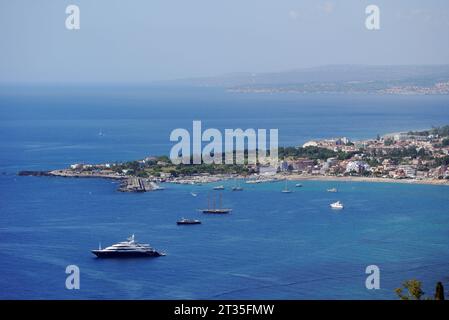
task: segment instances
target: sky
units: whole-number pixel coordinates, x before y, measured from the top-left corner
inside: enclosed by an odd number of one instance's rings
[[[67,0],[0,0],[0,84],[28,83],[146,83],[154,81],[217,75],[238,72],[271,72],[334,64],[396,65],[401,64],[449,64],[449,0],[281,0]],[[380,9],[380,30],[370,31],[365,28],[365,7],[375,3]],[[66,6],[74,4],[80,8],[80,30],[66,30]]]

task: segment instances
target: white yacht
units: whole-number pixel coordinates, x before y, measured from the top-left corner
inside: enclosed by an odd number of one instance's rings
[[[141,244],[135,241],[134,234],[126,240],[126,241],[120,242],[104,249],[100,246],[98,250],[92,250],[93,254],[100,258],[121,257],[153,257],[164,256],[165,254],[157,251],[148,244]]]
[[[331,189],[327,189],[327,192],[335,193],[339,191],[335,188],[329,188]]]
[[[344,208],[343,204],[339,201],[336,202],[331,204],[330,203],[330,207],[333,209],[342,209]]]

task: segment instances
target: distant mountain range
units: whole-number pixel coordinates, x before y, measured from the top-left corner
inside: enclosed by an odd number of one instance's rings
[[[264,73],[235,73],[212,77],[195,78],[170,81],[171,84],[207,87],[222,87],[234,92],[270,93],[274,92],[307,93],[363,93],[386,94],[449,94],[449,65],[389,66],[338,65],[337,65],[278,72]]]

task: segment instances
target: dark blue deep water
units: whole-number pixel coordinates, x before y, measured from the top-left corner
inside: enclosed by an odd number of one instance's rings
[[[170,148],[169,133],[176,127],[190,128],[193,120],[202,120],[205,127],[230,128],[279,128],[280,145],[297,145],[314,138],[345,136],[352,138],[366,138],[389,132],[430,127],[449,123],[449,97],[405,97],[229,94],[216,89],[116,88],[57,88],[1,88],[0,93],[0,293],[0,298],[36,299],[76,299],[81,298],[120,299],[243,299],[247,298],[300,299],[395,299],[394,289],[407,279],[416,278],[423,281],[425,291],[431,294],[437,281],[449,282],[449,188],[442,186],[338,182],[303,182],[304,187],[291,194],[281,194],[283,184],[245,185],[244,192],[223,191],[224,204],[235,209],[226,216],[201,216],[196,209],[207,205],[207,195],[212,186],[189,186],[167,185],[165,191],[142,194],[123,194],[116,191],[117,183],[106,180],[15,176],[17,171],[60,168],[76,162],[100,162],[137,159],[148,155],[168,154]],[[122,260],[98,260],[90,252],[101,241],[104,246],[123,240],[134,232],[139,240],[166,252],[168,256],[152,259]],[[373,263],[381,269],[381,290],[369,291],[365,288],[365,267]],[[81,273],[81,290],[65,290],[65,267],[71,264],[79,266]],[[182,216],[202,218],[203,225],[178,228],[174,222]],[[329,209],[328,204],[336,200],[344,201],[346,208],[338,213]],[[335,186],[340,190],[337,194],[326,193],[326,189]],[[195,199],[190,194],[193,190],[199,194]]]

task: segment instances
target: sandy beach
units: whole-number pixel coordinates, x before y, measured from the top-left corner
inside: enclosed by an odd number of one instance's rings
[[[398,179],[386,178],[370,177],[348,176],[339,177],[335,176],[324,176],[308,175],[304,175],[292,174],[294,175],[282,176],[277,175],[278,178],[282,178],[290,180],[307,180],[324,181],[363,182],[388,183],[418,184],[435,185],[442,185],[449,186],[449,180],[439,179],[425,179],[421,180],[413,179]]]

